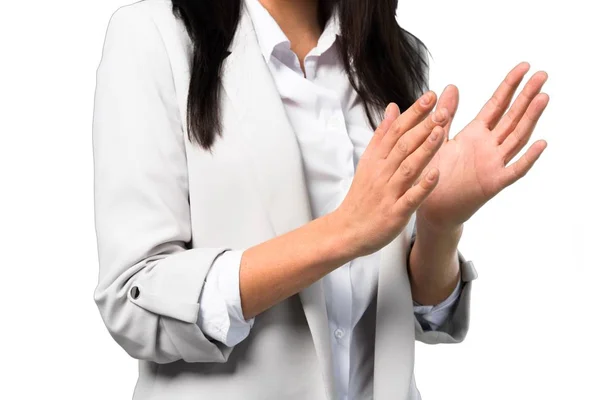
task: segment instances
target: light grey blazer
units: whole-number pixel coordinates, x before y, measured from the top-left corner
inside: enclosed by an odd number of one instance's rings
[[[169,0],[147,0],[119,8],[110,18],[96,79],[93,126],[95,219],[99,259],[99,281],[93,295],[105,325],[116,342],[130,355],[139,360],[139,376],[133,399],[148,400],[236,399],[259,400],[314,400],[335,399],[327,318],[323,290],[320,281],[259,315],[248,338],[233,349],[206,338],[196,323],[203,282],[216,257],[228,249],[245,249],[303,225],[312,220],[299,148],[274,83],[260,51],[250,18],[245,11],[225,64],[221,99],[223,134],[210,154],[188,140],[185,122],[192,46],[183,24],[173,16]],[[439,332],[423,332],[414,315],[406,262],[415,223],[414,214],[407,228],[382,250],[377,296],[357,331],[366,346],[373,349],[372,357],[364,362],[365,379],[376,400],[420,399],[413,375],[415,339],[428,343],[455,343],[463,340],[468,331],[471,282],[477,275],[472,263],[460,255],[462,278],[466,283],[455,313]]]

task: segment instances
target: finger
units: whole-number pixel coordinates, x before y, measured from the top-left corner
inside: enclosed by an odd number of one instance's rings
[[[502,118],[494,130],[493,134],[496,136],[498,144],[502,143],[506,138],[516,127],[519,122],[522,118],[532,101],[541,90],[548,78],[548,74],[543,71],[539,71],[531,77],[506,114]]]
[[[400,116],[400,112],[399,108],[396,103],[391,102],[393,103],[389,103],[385,110],[384,118],[374,133],[369,144],[365,150],[364,154],[365,156],[375,147],[379,145],[385,134],[391,126],[396,119]]]
[[[386,158],[397,142],[399,137],[425,119],[429,114],[435,105],[437,98],[436,93],[429,91],[422,96],[410,107],[398,117],[387,131],[377,149],[377,155],[381,158]]]
[[[438,101],[437,106],[438,109],[445,108],[448,110],[449,114],[448,119],[444,127],[445,140],[448,140],[452,122],[456,114],[459,102],[459,93],[458,88],[454,85],[448,85],[444,90],[441,95]]]
[[[437,110],[429,115],[426,119],[403,135],[396,141],[396,144],[386,159],[387,162],[384,171],[391,176],[400,166],[403,161],[422,145],[433,132],[434,128],[439,126],[443,137],[444,131],[442,127],[448,119],[448,110],[442,108],[441,110]],[[440,130],[437,130],[435,133],[439,134]]]
[[[402,215],[409,215],[418,209],[418,208],[432,191],[433,191],[439,180],[439,171],[437,168],[433,168],[426,174],[424,174],[423,178],[415,185],[408,189],[396,202],[393,207],[393,212]]]
[[[382,122],[379,126],[376,132],[379,133],[383,136],[392,125],[396,119],[401,115],[400,110],[397,104],[392,102],[387,107],[384,114],[384,118]]]
[[[412,186],[422,173],[425,168],[445,141],[444,132],[442,126],[436,126],[426,140],[411,154],[403,160],[388,182],[391,190],[401,196],[406,190]]]
[[[522,62],[512,69],[507,75],[503,81],[496,90],[491,98],[488,100],[475,119],[480,121],[490,129],[494,128],[508,107],[517,89],[530,67],[529,63],[525,62]]]
[[[499,147],[500,153],[502,154],[505,165],[517,154],[518,154],[529,140],[538,121],[549,102],[549,96],[544,93],[540,93],[530,104],[524,116],[513,131],[504,141]]]
[[[547,142],[544,140],[538,140],[532,144],[523,156],[522,156],[515,162],[503,169],[503,172],[500,178],[500,182],[501,190],[514,183],[526,175],[526,174],[533,166],[547,146]]]

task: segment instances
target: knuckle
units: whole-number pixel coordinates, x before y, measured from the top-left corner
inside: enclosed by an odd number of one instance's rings
[[[419,117],[425,113],[425,108],[422,106],[421,106],[419,102],[416,103],[410,107],[415,117]]]
[[[517,127],[513,132],[513,136],[515,145],[519,145],[522,141],[524,136],[521,128],[519,127]]]
[[[505,115],[507,121],[511,124],[513,124],[515,121],[515,111],[512,107]]]
[[[405,140],[401,139],[399,140],[398,140],[396,144],[396,148],[400,155],[404,156],[405,155],[408,153],[408,146]]]
[[[403,133],[404,129],[404,124],[402,120],[398,120],[393,126],[390,130],[392,132],[394,137],[398,137]]]
[[[418,206],[418,202],[415,196],[411,193],[406,193],[404,197],[405,203],[410,209],[415,208]]]
[[[408,177],[412,177],[414,173],[414,167],[411,165],[405,162],[401,164],[399,169],[402,176],[408,178]]]
[[[496,108],[497,108],[501,107],[501,103],[500,99],[499,99],[497,94],[494,94],[490,99],[490,104]]]
[[[410,129],[408,125],[409,125],[406,118],[404,118],[400,117],[396,125],[395,125],[393,130],[395,137],[399,137],[405,133],[408,129]]]

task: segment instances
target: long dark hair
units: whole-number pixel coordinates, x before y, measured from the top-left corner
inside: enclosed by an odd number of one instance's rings
[[[360,97],[372,128],[376,128],[375,112],[380,114],[388,103],[395,102],[402,111],[407,109],[427,87],[427,62],[424,43],[399,26],[395,18],[398,0],[320,0],[319,18],[322,28],[335,9],[339,8],[341,34],[340,38],[340,50],[344,65],[352,85]],[[173,14],[182,20],[193,43],[193,57],[187,108],[187,125],[190,141],[198,143],[202,148],[210,150],[217,135],[222,135],[219,104],[220,95],[221,69],[240,20],[243,0],[172,0]]]

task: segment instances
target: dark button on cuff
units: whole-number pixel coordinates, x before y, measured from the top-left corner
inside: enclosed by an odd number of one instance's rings
[[[133,286],[130,291],[131,296],[133,299],[137,299],[139,297],[140,291],[138,287],[137,286]]]

